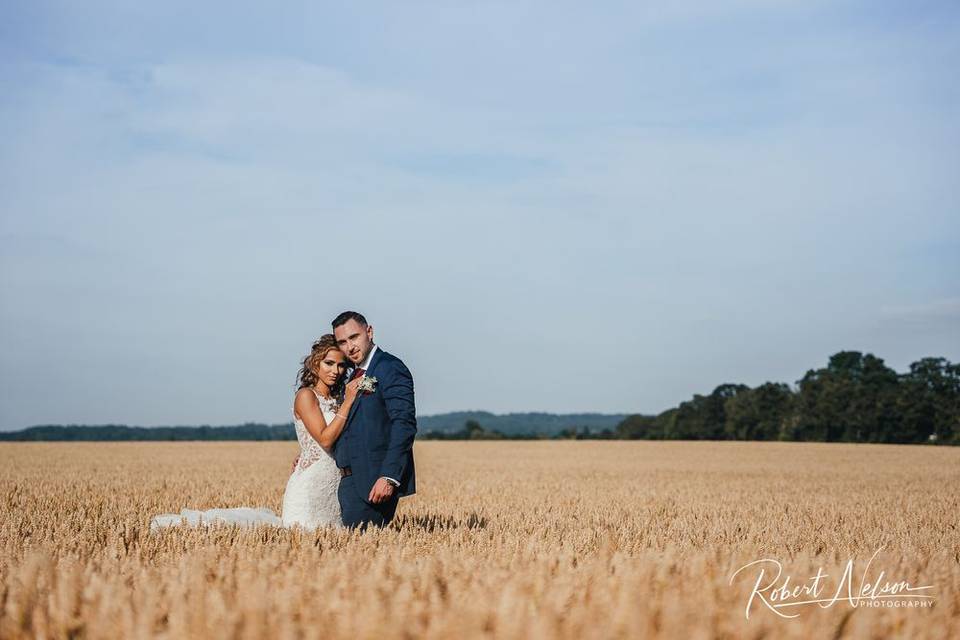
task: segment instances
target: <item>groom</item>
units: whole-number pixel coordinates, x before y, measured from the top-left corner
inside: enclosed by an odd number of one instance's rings
[[[361,377],[376,378],[371,390],[360,393],[350,409],[344,429],[335,446],[334,457],[342,474],[338,494],[344,524],[349,527],[384,526],[393,520],[399,497],[415,494],[415,474],[412,448],[416,432],[413,380],[409,371],[400,359],[378,348],[373,341],[373,328],[360,313],[345,310],[332,321],[333,332],[339,347],[354,365],[350,379]]]

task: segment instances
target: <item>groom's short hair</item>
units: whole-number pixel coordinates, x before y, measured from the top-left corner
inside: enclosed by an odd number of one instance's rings
[[[344,311],[337,316],[332,322],[332,328],[334,329],[347,323],[348,321],[353,320],[357,321],[363,327],[367,326],[367,321],[363,315],[354,311]]]

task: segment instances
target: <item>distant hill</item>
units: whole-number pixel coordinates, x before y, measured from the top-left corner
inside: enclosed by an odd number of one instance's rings
[[[613,430],[628,416],[624,414],[607,414],[591,413],[577,414],[521,413],[495,414],[484,411],[463,411],[427,416],[418,416],[418,429],[422,432],[454,433],[462,429],[467,421],[475,421],[488,431],[498,431],[506,435],[533,434],[555,435],[564,430],[573,428],[579,430],[585,428],[591,432],[597,432],[607,429]]]
[[[239,441],[296,440],[293,423],[273,425],[257,423],[246,423],[241,425],[223,426],[175,426],[141,427],[122,425],[40,425],[13,432],[0,432],[0,441],[190,441],[194,440]],[[586,430],[590,432],[598,432],[607,429],[614,430],[627,416],[623,414],[576,414],[518,413],[499,415],[482,411],[469,411],[418,417],[418,432],[425,436],[430,433],[452,434],[463,430],[467,421],[475,421],[488,431],[499,431],[505,435],[536,434],[553,436],[566,429]]]

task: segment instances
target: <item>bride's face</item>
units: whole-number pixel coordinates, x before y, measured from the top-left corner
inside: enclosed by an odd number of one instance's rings
[[[329,387],[333,386],[341,376],[345,374],[347,367],[346,356],[338,349],[330,349],[317,366],[315,373],[320,380]]]

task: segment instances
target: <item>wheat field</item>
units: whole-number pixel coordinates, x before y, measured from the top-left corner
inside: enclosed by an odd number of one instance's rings
[[[0,638],[760,638],[960,638],[960,448],[791,443],[503,441],[499,442],[421,442],[416,445],[419,494],[403,500],[391,528],[364,532],[228,528],[148,530],[150,516],[187,507],[265,506],[278,512],[296,443],[12,443],[0,445]],[[760,605],[744,612],[754,583],[730,577],[739,566],[772,557],[799,583],[822,569],[834,579],[852,558],[858,577],[878,549],[870,574],[933,588],[924,608],[805,605],[791,609],[798,617],[787,619]]]

